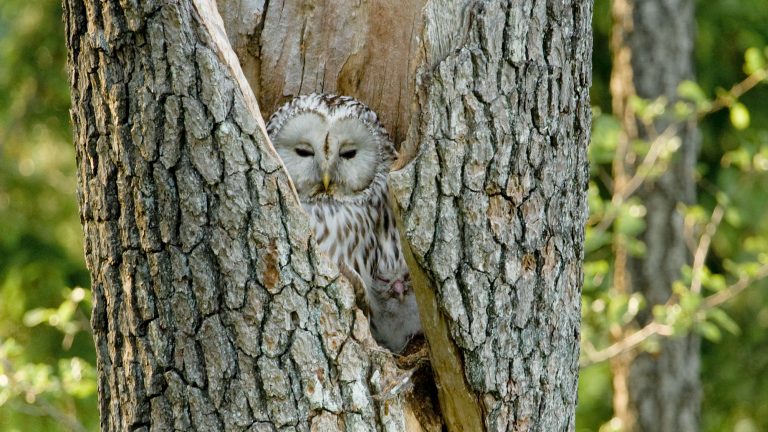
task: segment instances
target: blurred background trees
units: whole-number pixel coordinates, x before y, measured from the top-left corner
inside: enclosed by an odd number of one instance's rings
[[[695,201],[679,207],[691,260],[681,269],[680,279],[671,284],[672,299],[654,308],[640,292],[615,292],[616,241],[624,242],[630,259],[642,261],[648,249],[641,236],[646,228],[648,207],[643,194],[631,194],[619,203],[613,200],[615,185],[613,168],[623,123],[612,114],[610,37],[612,25],[610,0],[596,0],[594,21],[595,37],[593,101],[595,116],[591,149],[592,173],[584,299],[583,358],[577,424],[578,431],[615,430],[611,369],[608,362],[617,352],[657,356],[665,338],[679,338],[691,333],[702,336],[700,373],[702,392],[701,431],[768,431],[768,295],[765,277],[768,273],[768,143],[768,87],[765,80],[768,11],[763,0],[700,0],[695,3],[696,26],[694,56],[696,82],[685,82],[677,90],[678,102],[671,98],[627,99],[640,123],[652,124],[660,136],[671,126],[696,119],[702,140],[693,178],[696,184]],[[61,8],[58,0],[1,0],[0,5],[0,431],[98,430],[93,342],[88,329],[89,277],[84,268],[80,225],[77,216],[74,170],[75,162],[70,130]],[[679,155],[674,133],[668,132],[662,145],[647,135],[631,140],[626,151],[642,162],[652,150],[659,152],[642,177],[653,182]],[[694,257],[699,248],[706,252],[698,262]]]
[[[696,430],[695,425],[663,422],[669,407],[681,418],[696,409],[699,384],[681,375],[699,368],[699,359],[690,352],[702,335],[700,375],[702,391],[700,430],[710,431],[755,431],[768,429],[764,380],[768,375],[767,363],[758,359],[766,324],[765,278],[768,273],[768,245],[765,219],[766,203],[768,135],[761,119],[766,116],[766,49],[768,28],[763,24],[768,17],[762,1],[605,0],[596,2],[593,103],[595,115],[591,148],[592,176],[583,304],[582,369],[577,430]],[[669,38],[684,25],[679,22],[695,4],[694,72],[683,58],[669,57],[670,51],[686,56],[686,41]],[[629,78],[622,78],[637,88],[615,86],[618,72],[616,29],[628,31],[623,40],[635,56]],[[636,6],[635,22],[624,26],[617,20],[616,6]],[[679,248],[674,238],[681,237],[688,258],[681,260],[671,249],[659,261],[659,247]],[[698,158],[692,160],[689,141],[695,139],[694,122],[702,132]],[[672,202],[677,218],[668,218],[658,213]],[[678,275],[670,280],[669,264],[677,261]],[[663,280],[666,293],[646,289]],[[624,380],[624,395],[611,390]],[[653,19],[652,8],[668,15]],[[690,163],[687,176],[679,167]],[[649,37],[636,34],[656,31]]]
[[[0,4],[0,431],[98,430],[98,419],[95,390],[95,352],[88,328],[89,301],[89,277],[84,267],[81,230],[77,214],[75,184],[75,156],[69,124],[69,97],[65,69],[65,54],[60,2],[56,0],[27,1],[23,0],[2,0]]]

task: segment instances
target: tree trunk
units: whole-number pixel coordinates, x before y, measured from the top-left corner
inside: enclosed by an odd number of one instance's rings
[[[224,25],[210,0],[135,3],[110,0],[64,0],[79,175],[79,196],[94,293],[93,324],[98,353],[101,429],[294,430],[431,430],[407,398],[388,392],[402,375],[389,354],[375,346],[350,286],[328,260],[315,251],[313,237],[283,168],[264,132],[262,116],[292,96],[313,91],[348,93],[375,108],[404,150],[403,167],[391,180],[396,201],[402,206],[402,230],[411,247],[412,269],[447,430],[572,430],[574,426],[587,172],[586,150],[590,127],[591,0],[560,6],[545,2],[360,2],[341,7],[333,2],[220,2]],[[224,39],[224,26],[235,52]]]
[[[658,119],[650,129],[639,125],[628,99],[635,95],[648,100],[664,96],[670,105],[677,100],[677,87],[684,80],[693,79],[694,5],[693,0],[614,0],[614,27],[612,39],[614,60],[611,88],[614,100],[614,113],[622,121],[624,146],[639,138],[649,141],[672,124],[668,120]],[[681,268],[690,261],[683,230],[683,217],[679,210],[679,203],[695,202],[695,165],[698,152],[699,135],[694,120],[674,126],[680,145],[668,169],[662,176],[646,183],[636,194],[646,207],[646,228],[641,238],[647,248],[643,257],[627,257],[628,289],[642,293],[648,302],[647,311],[638,315],[638,325],[642,326],[650,322],[652,305],[665,304],[671,297],[673,283],[681,278]],[[622,385],[627,394],[617,410],[627,430],[662,432],[698,430],[700,407],[699,356],[700,337],[692,334],[684,337],[664,340],[658,353],[643,353],[631,359],[617,360],[625,370],[617,370],[614,360],[614,371],[625,378]]]
[[[591,2],[556,3],[540,2],[467,2],[464,21],[451,21],[442,4],[428,3],[424,39],[426,64],[435,66],[422,70],[417,100],[422,115],[411,127],[408,140],[419,144],[418,158],[391,179],[402,213],[403,229],[416,261],[432,282],[431,288],[417,293],[422,316],[443,316],[426,326],[434,359],[443,359],[443,365],[462,364],[468,391],[478,399],[487,430],[573,430],[577,386],[584,227],[586,214],[585,193],[588,181],[586,151],[591,123],[588,90],[591,80]]]

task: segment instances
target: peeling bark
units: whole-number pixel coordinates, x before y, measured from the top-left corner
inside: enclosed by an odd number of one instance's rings
[[[420,306],[428,337],[447,430],[574,430],[587,169],[592,2],[371,1],[345,5],[320,1],[218,1],[227,35],[243,69],[237,68],[211,0],[189,2],[90,0],[65,0],[81,210],[94,292],[93,325],[97,344],[102,429],[293,430],[432,430],[403,398],[380,395],[401,373],[388,354],[375,347],[364,316],[354,306],[354,291],[327,259],[318,253],[291,185],[263,130],[261,117],[292,96],[313,91],[347,93],[364,101],[377,111],[404,150],[403,167],[391,180],[393,195],[401,207],[403,238],[410,244]]]
[[[658,119],[650,131],[639,126],[628,100],[635,95],[647,99],[663,97],[671,104],[677,100],[677,87],[684,80],[693,79],[694,4],[693,0],[614,0],[614,27],[612,39],[614,59],[611,87],[614,104],[614,112],[621,121],[624,138],[628,143],[637,138],[648,140],[671,125],[668,119]],[[672,293],[673,283],[681,278],[681,268],[690,261],[683,230],[683,217],[678,204],[695,202],[695,165],[698,153],[699,136],[695,120],[676,126],[676,137],[680,139],[680,147],[666,172],[657,179],[647,182],[636,194],[646,206],[646,229],[641,238],[647,248],[644,257],[626,257],[627,291],[641,292],[648,301],[648,309],[637,317],[637,323],[641,328],[652,319],[651,310],[654,305],[667,303]],[[700,337],[691,334],[684,337],[662,340],[659,353],[643,353],[633,358],[625,356],[613,363],[617,395],[621,392],[621,398],[615,401],[615,408],[627,431],[698,431],[701,391],[699,377]]]

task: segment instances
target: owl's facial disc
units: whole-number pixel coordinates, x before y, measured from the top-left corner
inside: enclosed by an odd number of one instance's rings
[[[335,117],[312,111],[302,112],[287,120],[273,138],[273,142],[291,177],[301,199],[316,198],[324,196],[344,197],[353,196],[368,188],[381,167],[379,147],[382,138],[357,117]]]
[[[378,170],[379,162],[379,144],[378,137],[359,119],[350,117],[336,120],[330,126],[328,138],[328,156],[331,179],[331,188],[335,195],[352,195],[366,189],[370,184]]]
[[[288,120],[273,138],[273,142],[277,151],[284,163],[300,197],[305,198],[313,195],[321,181],[321,171],[320,161],[323,157],[323,148],[328,129],[328,124],[326,118],[317,113],[309,111],[301,113]]]

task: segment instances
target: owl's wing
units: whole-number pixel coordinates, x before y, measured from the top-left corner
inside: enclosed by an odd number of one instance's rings
[[[365,283],[359,273],[341,261],[339,264],[339,269],[341,273],[352,285],[355,292],[356,302],[359,308],[368,316],[370,316],[370,308],[368,304]]]

